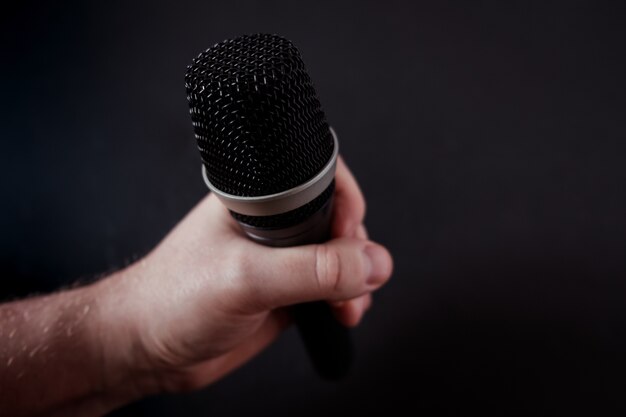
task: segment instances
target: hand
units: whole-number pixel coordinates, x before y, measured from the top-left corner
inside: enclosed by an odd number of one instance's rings
[[[108,362],[105,386],[119,384],[120,380],[131,380],[137,389],[146,393],[195,389],[211,383],[239,366],[270,344],[291,321],[285,306],[308,301],[327,300],[332,304],[338,320],[347,326],[356,326],[372,302],[371,294],[387,281],[392,271],[392,259],[385,248],[369,240],[363,223],[365,204],[357,183],[340,158],[336,176],[336,192],[332,230],[333,239],[325,244],[273,249],[254,243],[245,237],[226,209],[213,194],[203,199],[147,257],[99,284],[103,356]]]

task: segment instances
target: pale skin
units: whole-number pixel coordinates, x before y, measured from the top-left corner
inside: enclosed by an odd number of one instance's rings
[[[337,187],[332,228],[333,239],[325,244],[285,248],[264,247],[246,239],[227,211],[214,195],[207,196],[143,259],[93,284],[44,296],[0,304],[0,415],[101,415],[124,404],[151,394],[199,389],[218,380],[250,359],[273,342],[291,322],[287,306],[308,301],[325,300],[332,304],[337,319],[347,327],[357,326],[372,303],[372,294],[388,280],[392,272],[392,258],[384,247],[369,240],[364,224],[365,202],[357,184],[344,162],[340,158],[336,178]]]

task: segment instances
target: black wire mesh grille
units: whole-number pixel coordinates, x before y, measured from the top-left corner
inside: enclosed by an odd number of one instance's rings
[[[255,196],[272,194],[292,188],[305,182],[317,174],[331,158],[334,144],[326,119],[299,52],[291,42],[276,35],[258,34],[244,36],[216,44],[195,58],[186,73],[186,86],[192,120],[202,160],[206,167],[208,178],[214,186],[227,193],[240,196]]]

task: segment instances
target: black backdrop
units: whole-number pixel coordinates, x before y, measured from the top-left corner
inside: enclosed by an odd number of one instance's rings
[[[50,290],[118,268],[146,252],[205,194],[186,104],[183,75],[192,57],[217,41],[243,33],[274,32],[292,39],[301,50],[330,121],[339,133],[343,154],[361,182],[369,204],[367,222],[372,236],[389,247],[397,260],[394,280],[376,296],[374,307],[355,335],[359,348],[358,364],[349,380],[334,384],[320,382],[313,374],[294,331],[290,331],[266,352],[241,370],[201,392],[148,399],[112,414],[116,416],[185,415],[400,415],[402,406],[419,415],[590,415],[624,415],[624,363],[626,312],[626,200],[625,11],[623,2],[506,3],[316,2],[261,1],[233,2],[47,2],[43,4],[12,1],[2,14],[0,205],[1,295],[6,298]]]

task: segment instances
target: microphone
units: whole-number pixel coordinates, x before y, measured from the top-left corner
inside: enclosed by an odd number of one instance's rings
[[[329,126],[299,51],[291,42],[277,35],[254,34],[220,42],[200,54],[187,69],[185,80],[192,121],[202,161],[202,174],[206,184],[229,210],[247,237],[263,245],[282,247],[324,242],[329,239],[335,183],[334,179],[338,150],[337,136]],[[320,301],[296,305],[292,309],[298,329],[314,368],[322,378],[334,380],[344,377],[349,371],[353,356],[353,347],[348,329],[336,321],[328,304]]]

